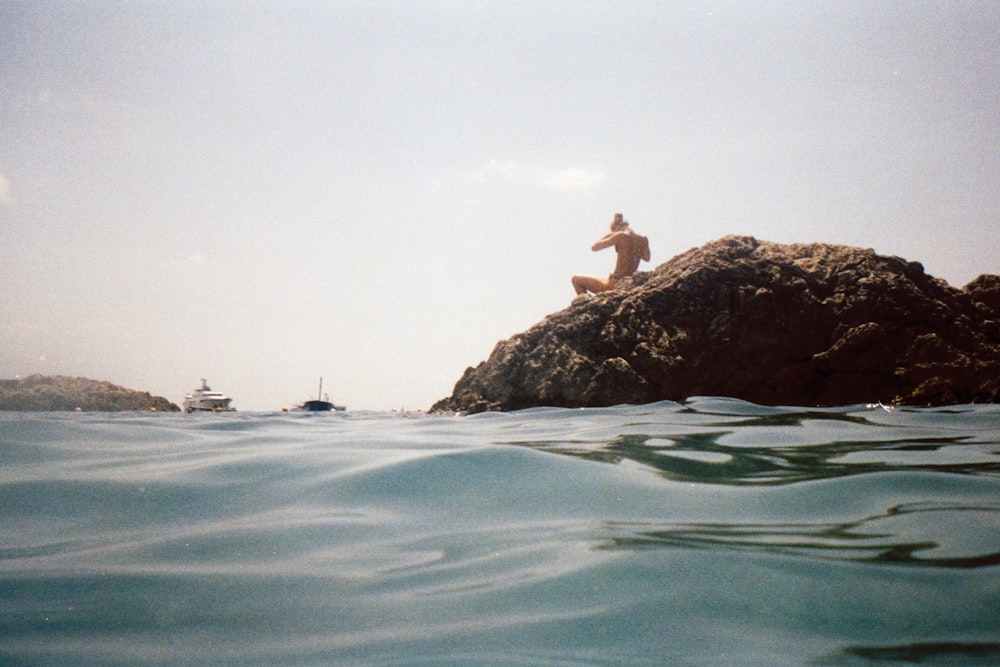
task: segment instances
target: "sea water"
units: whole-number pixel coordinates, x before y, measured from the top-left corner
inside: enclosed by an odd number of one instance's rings
[[[913,409],[858,405],[832,409],[774,408],[716,397],[683,402],[584,410],[546,409],[468,416],[352,412],[333,414],[0,414],[0,665],[517,665],[1000,665],[1000,405]]]

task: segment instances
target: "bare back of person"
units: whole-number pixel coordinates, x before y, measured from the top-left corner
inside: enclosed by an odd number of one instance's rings
[[[650,252],[647,238],[634,232],[623,218],[621,213],[616,213],[609,233],[596,242],[592,247],[593,252],[614,246],[617,254],[615,269],[607,279],[591,276],[576,275],[572,277],[572,283],[577,294],[604,292],[615,288],[618,281],[634,274],[638,269],[640,261],[650,261]]]

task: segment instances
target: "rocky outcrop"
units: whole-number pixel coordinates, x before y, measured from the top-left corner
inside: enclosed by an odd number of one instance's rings
[[[70,411],[78,409],[82,411],[160,411],[175,412],[180,408],[164,398],[114,385],[108,382],[77,377],[32,375],[23,378],[0,380],[0,410],[15,411]]]
[[[931,405],[997,401],[1000,394],[1000,276],[982,275],[960,290],[925,273],[921,264],[859,248],[821,244],[777,244],[746,237],[727,237],[679,255],[650,272],[636,273],[629,285],[610,293],[578,297],[567,307],[523,333],[498,343],[487,361],[466,370],[451,396],[432,406],[434,411],[478,412],[544,406],[584,407],[683,399],[701,395],[729,396],[769,405],[843,405],[866,402]]]

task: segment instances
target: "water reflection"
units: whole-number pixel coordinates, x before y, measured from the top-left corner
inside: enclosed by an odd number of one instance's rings
[[[631,423],[630,432],[603,438],[568,432],[565,437],[550,437],[527,440],[508,440],[503,442],[588,460],[616,464],[627,460],[643,465],[674,481],[731,485],[776,485],[870,473],[894,471],[929,471],[967,475],[992,476],[1000,472],[997,443],[992,435],[983,439],[981,433],[946,425],[919,426],[877,424],[862,416],[832,412],[805,411],[751,416],[741,415],[728,422],[718,413],[697,413],[697,423]],[[675,413],[678,418],[693,413],[689,410]],[[704,422],[705,416],[719,418]]]
[[[961,536],[968,533],[971,522],[984,529],[983,543],[996,548],[997,540],[991,539],[989,527],[1000,526],[1000,506],[922,504],[897,505],[884,513],[849,522],[811,523],[691,523],[661,524],[610,522],[605,526],[610,535],[598,549],[622,549],[681,548],[707,550],[719,549],[760,552],[867,563],[957,569],[970,569],[1000,565],[1000,551],[977,552],[984,544],[962,544]],[[911,524],[920,528],[915,531],[910,529]],[[930,517],[931,512],[941,516]]]
[[[829,659],[817,661],[816,665],[844,665],[901,664],[960,665],[964,667],[972,667],[978,665],[1000,665],[1000,643],[988,643],[938,642],[936,643],[920,643],[896,646],[856,646],[846,647]]]

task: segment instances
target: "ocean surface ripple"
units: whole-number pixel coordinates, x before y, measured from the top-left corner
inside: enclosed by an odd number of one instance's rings
[[[838,665],[997,665],[1000,654],[1000,405],[972,405],[925,409],[855,405],[825,409],[759,406],[727,398],[701,397],[678,403],[577,410],[546,408],[465,416],[355,412],[331,414],[255,413],[204,414],[0,413],[0,665]]]

